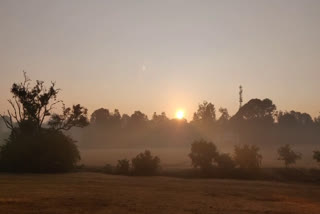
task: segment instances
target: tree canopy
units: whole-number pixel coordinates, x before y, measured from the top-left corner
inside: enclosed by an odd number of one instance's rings
[[[24,81],[21,83],[14,83],[11,89],[12,99],[8,100],[13,110],[8,110],[6,115],[1,116],[6,125],[11,131],[11,133],[5,144],[0,147],[0,170],[10,171],[35,172],[67,171],[71,170],[80,159],[79,152],[73,139],[65,135],[62,131],[70,130],[73,127],[83,127],[88,125],[87,113],[87,109],[78,104],[71,107],[66,108],[62,101],[56,98],[60,90],[55,87],[55,83],[52,82],[49,88],[46,88],[43,81],[36,81],[35,85],[31,87],[31,81],[24,72]],[[54,113],[53,110],[58,103],[62,103],[62,114]]]

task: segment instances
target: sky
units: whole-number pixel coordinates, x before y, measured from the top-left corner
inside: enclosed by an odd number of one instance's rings
[[[244,103],[253,98],[270,98],[277,106],[278,110],[295,110],[309,113],[313,116],[319,115],[320,109],[320,0],[310,0],[250,0],[219,1],[209,0],[158,0],[130,0],[126,1],[90,0],[49,0],[0,0],[0,112],[4,112],[9,106],[6,100],[11,97],[9,91],[12,83],[23,81],[22,70],[26,71],[31,80],[55,81],[58,87],[62,89],[60,97],[68,105],[80,103],[88,108],[90,113],[97,108],[119,109],[121,113],[131,114],[136,110],[140,110],[151,117],[152,113],[165,111],[169,117],[173,117],[178,109],[183,109],[189,120],[199,104],[204,100],[214,103],[217,109],[224,106],[233,115],[239,108],[239,85],[243,86]]]

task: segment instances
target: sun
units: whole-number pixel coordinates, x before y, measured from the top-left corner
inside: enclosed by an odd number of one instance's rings
[[[184,111],[182,110],[178,110],[176,113],[176,118],[179,119],[183,119],[184,117]]]

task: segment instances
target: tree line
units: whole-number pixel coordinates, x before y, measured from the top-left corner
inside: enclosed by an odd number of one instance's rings
[[[53,82],[47,88],[42,81],[36,81],[33,86],[31,81],[24,72],[24,81],[20,83],[14,83],[11,88],[12,99],[8,100],[12,109],[0,115],[10,132],[9,136],[0,147],[0,171],[21,172],[54,172],[69,171],[75,168],[81,157],[74,140],[70,135],[70,130],[81,135],[82,146],[139,146],[188,146],[196,139],[205,139],[192,143],[190,156],[193,166],[209,170],[214,164],[223,168],[233,168],[237,166],[241,168],[260,168],[262,156],[258,153],[260,144],[271,144],[286,145],[278,150],[287,167],[301,157],[298,153],[293,152],[288,144],[303,144],[320,142],[320,117],[312,119],[309,114],[293,111],[287,112],[277,111],[275,104],[269,99],[252,99],[242,106],[242,87],[240,93],[240,107],[236,115],[230,116],[227,109],[223,108],[218,109],[221,117],[217,118],[215,104],[205,101],[199,105],[190,122],[185,120],[169,119],[165,113],[158,114],[154,113],[151,120],[141,111],[136,111],[130,116],[126,114],[120,114],[119,109],[112,112],[104,108],[93,111],[89,120],[88,110],[79,104],[67,107],[57,98],[60,91]],[[132,160],[132,165],[136,174],[143,174],[144,169],[159,165],[160,159],[152,157],[147,150]],[[233,159],[227,154],[218,152],[216,144],[226,143],[236,144]],[[120,171],[128,167],[128,160],[122,160],[118,162]],[[52,110],[58,105],[62,106],[59,114]],[[319,159],[320,151],[314,151],[314,159]],[[85,128],[79,132],[79,128]]]
[[[213,103],[205,101],[199,105],[190,123],[183,119],[169,119],[164,111],[160,114],[154,113],[151,119],[148,119],[147,115],[140,111],[135,111],[132,115],[122,114],[122,116],[117,108],[112,112],[105,108],[101,108],[96,110],[91,114],[90,125],[83,130],[79,135],[82,147],[128,147],[151,146],[163,147],[170,146],[190,146],[190,140],[203,138],[207,140],[211,140],[219,144],[248,144],[269,145],[292,144],[317,144],[320,140],[320,116],[313,118],[308,114],[295,111],[278,111],[275,104],[269,99],[252,99],[240,107],[235,114],[231,116],[226,108],[219,108],[220,117],[217,117],[216,108]]]

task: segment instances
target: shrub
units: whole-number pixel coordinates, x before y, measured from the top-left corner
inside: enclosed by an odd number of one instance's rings
[[[314,151],[313,158],[314,159],[320,164],[320,151]]]
[[[294,152],[289,144],[286,144],[278,149],[278,152],[279,156],[278,160],[280,160],[284,161],[285,167],[288,168],[290,164],[295,164],[297,160],[301,159],[301,154]]]
[[[125,159],[121,159],[123,160],[118,160],[118,163],[116,167],[116,173],[119,174],[128,175],[129,173],[130,168],[130,164],[129,160]]]
[[[259,153],[259,149],[257,146],[253,145],[248,145],[244,144],[246,145],[236,145],[235,147],[234,154],[234,158],[236,165],[243,169],[256,169],[260,168],[262,159],[262,155],[260,154]]]
[[[213,161],[217,158],[219,154],[217,150],[217,148],[212,142],[208,142],[204,140],[197,140],[199,141],[194,141],[191,145],[191,152],[189,155],[192,161],[192,165],[196,168],[200,167],[199,168],[204,171],[210,169],[213,165]]]
[[[157,171],[159,168],[160,160],[157,156],[153,157],[150,152],[151,151],[147,150],[143,153],[138,154],[135,158],[132,159],[132,166],[133,174],[138,175],[154,175]]]
[[[1,166],[4,171],[15,172],[64,172],[69,171],[75,168],[77,163],[80,159],[80,155],[74,140],[59,131],[49,130],[43,130],[43,131],[34,135],[19,134],[11,135],[10,137],[4,145],[0,147],[0,160]]]

